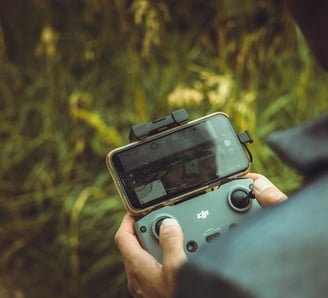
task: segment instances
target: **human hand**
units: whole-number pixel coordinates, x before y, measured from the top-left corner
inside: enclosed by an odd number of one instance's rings
[[[287,199],[287,195],[280,191],[269,179],[264,176],[260,174],[254,173],[249,173],[245,175],[245,178],[250,178],[254,180],[253,188],[255,196],[261,206],[264,207],[285,201]]]
[[[180,266],[187,260],[183,247],[183,234],[181,228],[175,219],[165,219],[161,225],[160,230],[160,244],[163,254],[162,265],[157,260],[141,247],[134,232],[134,225],[135,219],[127,213],[123,219],[121,224],[115,236],[115,242],[121,253],[127,276],[128,288],[133,297],[155,297],[164,298],[172,297],[175,286],[175,277]]]

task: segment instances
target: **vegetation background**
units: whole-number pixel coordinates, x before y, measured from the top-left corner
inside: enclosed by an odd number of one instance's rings
[[[300,177],[281,163],[265,144],[265,138],[271,131],[296,125],[327,111],[327,77],[313,59],[300,33],[278,0],[180,0],[30,0],[0,0],[0,159],[0,297],[128,297],[121,260],[113,242],[113,237],[124,211],[105,164],[105,156],[108,151],[127,142],[129,125],[158,118],[179,107],[186,107],[192,119],[214,111],[222,110],[229,114],[237,130],[250,130],[256,142],[250,146],[254,156],[253,169],[270,177],[286,192],[292,192],[301,182]]]

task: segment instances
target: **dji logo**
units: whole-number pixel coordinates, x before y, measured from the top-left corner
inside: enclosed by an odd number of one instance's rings
[[[208,214],[209,216],[209,211],[208,210],[204,211],[202,210],[201,212],[197,214],[197,219],[203,219],[207,218]]]

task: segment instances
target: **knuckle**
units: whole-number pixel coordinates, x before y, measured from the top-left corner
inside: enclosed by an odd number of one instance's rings
[[[119,246],[121,242],[122,237],[122,233],[121,235],[120,231],[117,231],[114,236],[114,241],[117,246]]]

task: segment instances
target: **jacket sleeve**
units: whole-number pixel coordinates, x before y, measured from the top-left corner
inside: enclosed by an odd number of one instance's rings
[[[205,270],[194,264],[189,262],[184,265],[181,269],[178,275],[177,282],[177,286],[174,298],[188,297],[189,298],[197,297],[197,298],[201,297],[212,298],[223,297],[227,298],[231,297],[238,298],[250,298],[254,296],[238,286],[227,280],[222,277],[216,273],[214,273]]]

